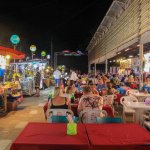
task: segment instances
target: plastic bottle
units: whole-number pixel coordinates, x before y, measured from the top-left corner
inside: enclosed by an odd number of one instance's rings
[[[52,91],[51,90],[48,97],[48,101],[52,99],[53,97]]]
[[[75,97],[74,98],[74,93],[72,93],[71,98],[71,103],[74,103]]]

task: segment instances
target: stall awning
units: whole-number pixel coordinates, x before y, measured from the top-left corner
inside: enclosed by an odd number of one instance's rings
[[[0,46],[0,55],[7,56],[5,55],[10,55],[12,59],[24,59],[25,58],[25,54],[23,52],[10,48],[2,46]]]

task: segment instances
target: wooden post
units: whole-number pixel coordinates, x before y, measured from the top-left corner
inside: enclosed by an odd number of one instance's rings
[[[139,52],[140,65],[139,69],[140,73],[139,75],[140,83],[139,87],[140,85],[140,91],[143,86],[143,48],[144,48],[142,43],[140,43]]]

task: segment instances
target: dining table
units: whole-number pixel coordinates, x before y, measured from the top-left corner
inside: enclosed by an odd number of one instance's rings
[[[147,97],[150,97],[150,94],[149,93],[139,92],[131,92],[130,94],[134,96],[138,99],[139,102],[144,102]]]
[[[144,111],[150,110],[150,105],[143,102],[139,102],[127,101],[123,101],[123,102],[127,108],[130,108],[135,110],[135,122],[141,124],[142,126],[143,118]]]
[[[91,150],[150,150],[150,133],[145,129],[140,126],[141,125],[135,124],[117,123],[115,124],[85,124],[88,136],[91,146]]]
[[[47,123],[29,123],[20,134],[12,144],[10,150],[90,150],[90,147],[86,131],[85,126],[82,124],[77,124],[77,135],[67,135],[67,124],[59,124],[51,123],[53,124]]]

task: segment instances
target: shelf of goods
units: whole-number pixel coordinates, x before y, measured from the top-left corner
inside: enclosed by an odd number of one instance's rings
[[[21,96],[21,94],[22,93],[18,92],[16,85],[12,82],[6,82],[2,85],[1,83],[0,88],[0,96],[1,94],[0,101],[0,110],[1,114],[2,114],[8,111],[15,110],[16,110],[18,105],[18,101]]]
[[[22,89],[23,96],[24,95],[29,95],[30,96],[34,94],[35,93],[34,89],[35,91],[34,83],[34,79],[32,78],[27,78],[25,79],[20,81]]]
[[[7,95],[6,90],[5,90],[1,88],[0,89],[0,115],[5,114],[7,111]]]

